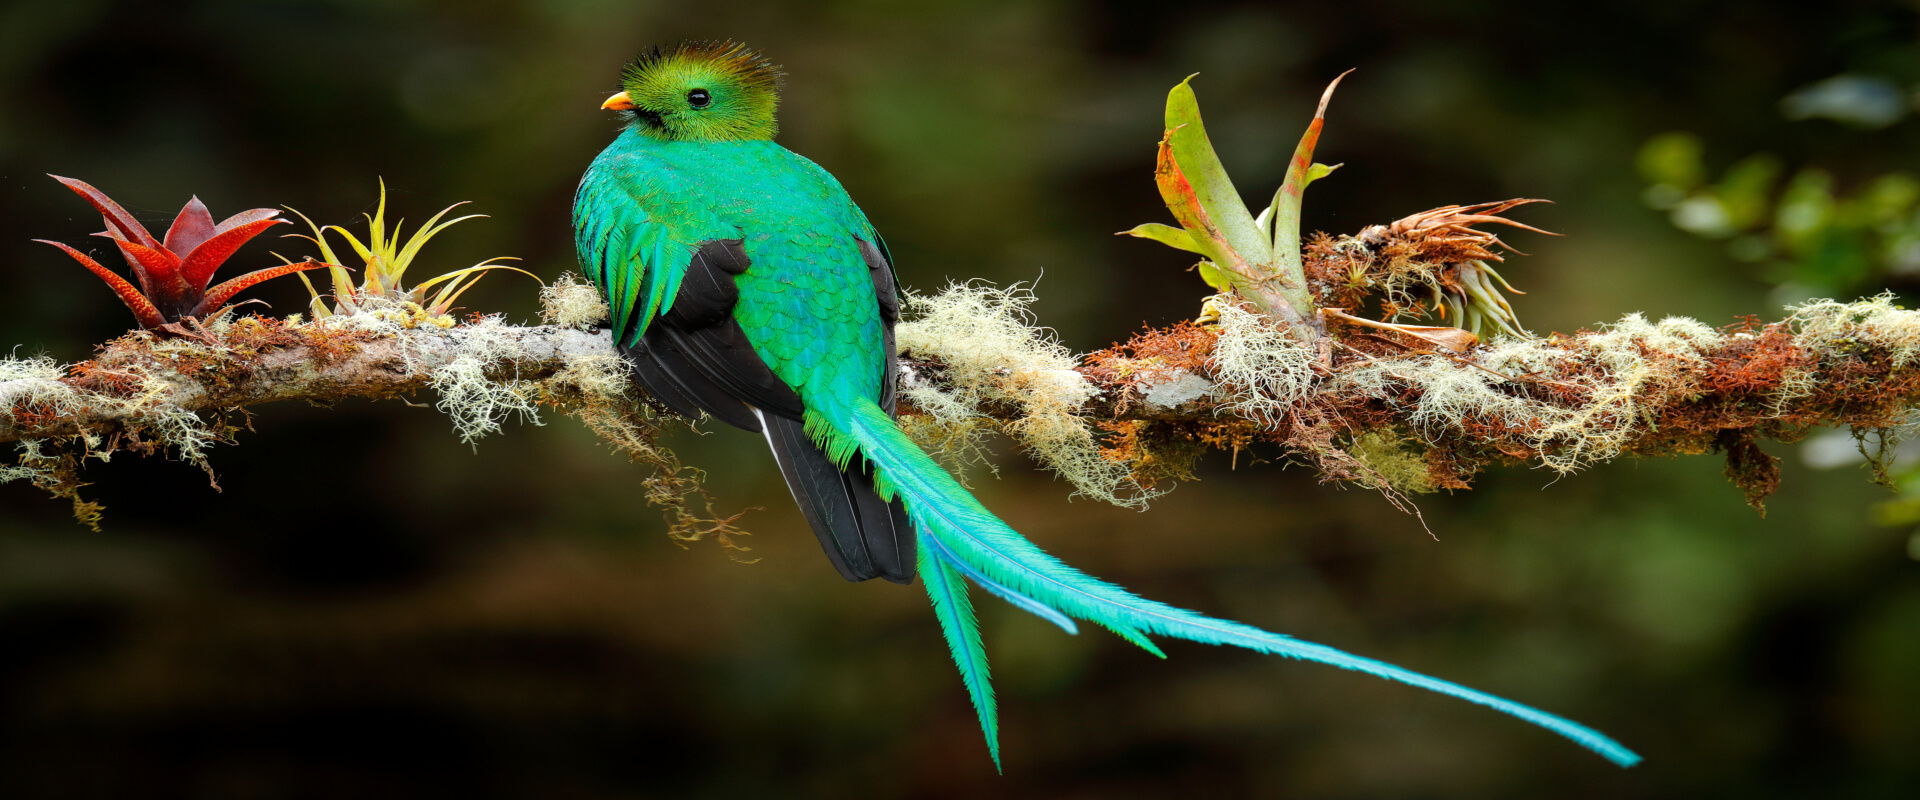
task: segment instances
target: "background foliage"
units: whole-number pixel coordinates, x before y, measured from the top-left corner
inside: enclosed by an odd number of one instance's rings
[[[979,796],[1323,796],[1900,795],[1920,784],[1920,581],[1905,528],[1876,526],[1870,504],[1888,497],[1850,466],[1814,473],[1789,446],[1786,485],[1757,519],[1708,458],[1618,464],[1560,481],[1520,468],[1484,476],[1474,492],[1420,500],[1434,539],[1375,495],[1319,488],[1306,471],[1222,458],[1144,515],[1081,501],[1013,456],[974,483],[987,505],[1066,560],[1142,593],[1448,677],[1596,725],[1649,757],[1628,773],[1509,718],[1372,679],[1228,650],[1172,644],[1163,663],[1099,633],[1070,638],[998,603],[981,603],[1002,694],[1008,775],[995,777],[921,592],[835,580],[755,438],[729,431],[674,441],[730,509],[748,508],[752,565],[709,545],[677,550],[635,491],[639,474],[571,422],[509,431],[470,452],[430,410],[346,402],[333,409],[263,408],[240,446],[215,452],[222,493],[191,465],[126,457],[88,467],[107,533],[89,534],[27,485],[0,485],[0,778],[11,796]],[[0,342],[74,361],[128,325],[125,311],[90,277],[30,237],[77,240],[98,221],[46,171],[90,180],[154,225],[194,192],[216,209],[293,204],[322,224],[354,222],[386,178],[390,213],[418,220],[462,198],[486,215],[435,241],[436,273],[507,253],[548,279],[573,266],[566,209],[577,176],[614,130],[597,106],[637,48],[687,37],[736,37],[766,51],[789,72],[781,140],[836,172],[889,238],[905,285],[933,290],[951,278],[1040,281],[1036,311],[1079,351],[1194,314],[1204,287],[1169,250],[1109,233],[1164,216],[1149,173],[1166,89],[1192,71],[1221,157],[1257,203],[1274,184],[1325,80],[1358,66],[1332,107],[1319,159],[1349,166],[1313,187],[1304,227],[1346,232],[1440,204],[1540,195],[1559,202],[1518,216],[1568,238],[1508,237],[1533,256],[1508,263],[1528,328],[1565,331],[1634,310],[1721,322],[1751,311],[1775,317],[1797,275],[1858,293],[1913,279],[1901,270],[1805,272],[1790,245],[1766,258],[1673,227],[1635,166],[1646,142],[1671,130],[1699,136],[1701,181],[1720,181],[1740,158],[1771,152],[1787,177],[1817,166],[1844,199],[1915,163],[1920,123],[1786,119],[1781,98],[1842,73],[1920,84],[1915,11],[1896,3],[1269,3],[915,2],[751,3],[30,0],[0,9]],[[462,298],[470,309],[533,317],[532,287],[502,275]],[[304,253],[297,240],[264,240],[235,258],[234,270]],[[281,314],[302,309],[304,291],[291,281],[259,290]]]

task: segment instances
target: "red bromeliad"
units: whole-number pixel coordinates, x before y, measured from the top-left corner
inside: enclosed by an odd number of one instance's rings
[[[310,260],[253,271],[208,289],[213,273],[242,245],[272,225],[287,223],[272,209],[254,209],[237,214],[216,225],[206,206],[194,196],[182,209],[162,240],[157,240],[129,212],[92,186],[80,180],[49,175],[91,203],[102,214],[108,229],[95,235],[114,240],[130,266],[139,288],[74,248],[60,242],[37,240],[60,248],[105,282],[134,314],[143,328],[157,328],[191,317],[202,318],[225,309],[227,301],[242,290],[271,278],[328,265]]]

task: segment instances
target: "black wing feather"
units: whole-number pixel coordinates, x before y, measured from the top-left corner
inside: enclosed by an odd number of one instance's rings
[[[690,418],[697,418],[703,411],[728,424],[753,431],[761,429],[752,409],[703,374],[692,362],[685,351],[668,336],[655,336],[650,333],[633,346],[620,348],[632,367],[636,379],[651,395],[677,413]]]
[[[869,268],[883,325],[884,337],[884,370],[879,403],[890,416],[896,414],[898,372],[894,329],[900,318],[900,306],[897,289],[897,281],[883,241],[877,245],[863,240],[858,240],[860,251]]]
[[[844,468],[832,461],[804,431],[802,400],[762,360],[731,313],[739,298],[734,276],[745,273],[751,266],[740,239],[708,241],[694,252],[670,310],[648,327],[634,347],[622,347],[640,384],[668,407],[690,418],[703,411],[728,424],[765,434],[795,500],[837,571],[850,582],[879,577],[898,583],[910,583],[915,575],[917,541],[902,502],[882,501],[862,459],[855,459]],[[898,319],[898,301],[892,271],[882,252],[869,242],[858,243],[871,271],[884,325],[886,359],[880,403],[890,414],[894,412],[895,376],[893,328]]]

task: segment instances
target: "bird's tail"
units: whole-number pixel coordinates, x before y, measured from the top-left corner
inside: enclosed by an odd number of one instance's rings
[[[999,764],[996,715],[983,648],[962,577],[1072,633],[1076,632],[1073,617],[1097,623],[1154,654],[1165,656],[1147,637],[1155,634],[1211,644],[1226,644],[1373,674],[1494,708],[1557,733],[1626,768],[1641,758],[1601,733],[1558,716],[1442,680],[1331,648],[1140,598],[1119,587],[1084,574],[1049,555],[994,516],[902,432],[880,407],[861,398],[846,406],[843,426],[809,410],[807,429],[835,459],[844,463],[858,453],[873,465],[883,497],[901,496],[918,530],[920,572],[977,711],[993,759]]]

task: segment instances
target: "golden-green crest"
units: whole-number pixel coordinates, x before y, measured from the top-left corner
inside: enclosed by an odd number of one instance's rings
[[[602,107],[624,112],[632,125],[645,135],[671,141],[731,141],[773,138],[777,130],[775,114],[781,72],[761,55],[733,41],[684,42],[672,51],[652,50],[629,64],[623,72],[622,92],[608,99]]]

